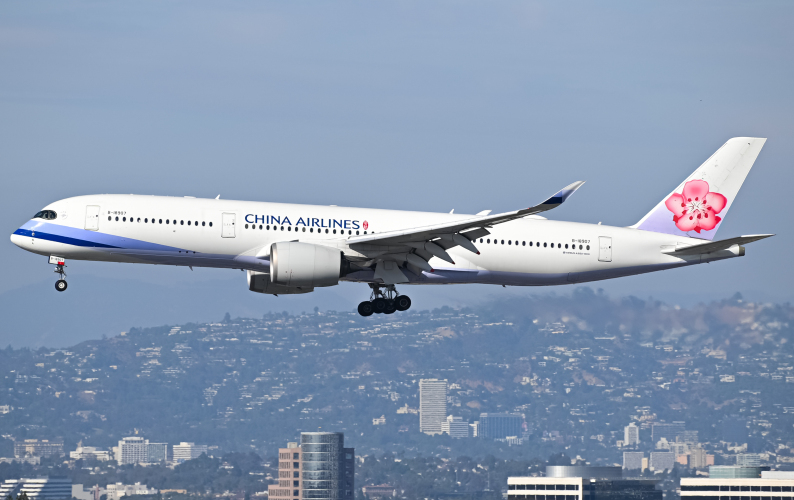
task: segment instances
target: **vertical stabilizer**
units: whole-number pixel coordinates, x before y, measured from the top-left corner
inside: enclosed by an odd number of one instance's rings
[[[631,227],[643,230],[712,240],[765,142],[766,138],[755,138],[741,137],[730,139],[703,164],[636,224]]]

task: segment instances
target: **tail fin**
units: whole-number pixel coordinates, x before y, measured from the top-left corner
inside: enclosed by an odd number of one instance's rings
[[[692,174],[635,225],[631,227],[643,230],[712,240],[764,144],[766,138],[753,138],[741,137],[730,139]]]

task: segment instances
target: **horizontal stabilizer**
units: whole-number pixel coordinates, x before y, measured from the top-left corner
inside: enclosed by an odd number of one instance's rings
[[[710,253],[722,250],[726,250],[735,245],[741,245],[753,242],[773,236],[775,234],[761,234],[759,235],[746,235],[727,239],[688,246],[665,252],[670,255],[694,255]]]

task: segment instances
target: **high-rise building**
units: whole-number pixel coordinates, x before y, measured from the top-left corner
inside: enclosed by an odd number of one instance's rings
[[[715,478],[711,476],[707,478],[680,478],[680,500],[712,500],[718,498],[724,500],[741,500],[790,499],[792,489],[794,489],[794,479],[785,472],[779,475],[774,473],[764,472],[763,477],[727,478]]]
[[[523,416],[519,414],[499,413],[481,413],[480,418],[479,437],[494,439],[503,439],[512,436],[521,436],[522,432]]]
[[[64,454],[62,441],[50,441],[45,439],[41,440],[37,439],[24,439],[26,440],[14,442],[14,457],[20,459],[27,457],[43,457],[60,456]]]
[[[167,461],[168,457],[168,443],[152,443],[147,441],[147,463],[156,463],[163,462]]]
[[[641,471],[643,468],[643,464],[644,452],[623,452],[623,469],[628,470],[637,470]]]
[[[279,449],[279,469],[278,484],[268,486],[268,498],[275,500],[322,499],[345,500],[354,500],[354,476],[355,452],[353,448],[344,448],[344,433],[312,432],[301,434],[301,443],[288,443],[287,448]]]
[[[447,416],[447,380],[431,379],[421,379],[419,383],[420,393],[420,432],[433,435],[442,433],[442,424],[445,420]]]
[[[198,458],[203,454],[207,454],[208,448],[206,445],[196,445],[191,442],[183,442],[178,445],[173,445],[173,461],[177,463],[182,463],[182,462]]]
[[[703,469],[710,465],[713,465],[713,455],[708,455],[704,449],[698,446],[690,449],[689,460],[688,464],[689,468],[698,469]]]
[[[442,432],[448,434],[453,438],[468,438],[470,429],[468,421],[465,420],[461,417],[457,417],[450,415],[446,419],[442,424]]]
[[[758,454],[748,453],[743,454],[738,454],[736,457],[736,465],[744,467],[759,467],[761,464],[760,457]]]
[[[134,436],[124,438],[118,442],[118,446],[115,450],[117,463],[121,465],[144,463],[148,463],[148,441],[141,437]]]
[[[658,472],[662,472],[666,470],[672,471],[674,467],[676,456],[674,452],[650,452],[650,461],[649,468],[653,471]]]
[[[508,500],[521,500],[525,499],[536,500],[553,499],[576,500],[662,500],[663,492],[655,488],[658,481],[647,480],[622,479],[621,467],[599,467],[561,466],[551,471],[547,468],[547,477],[508,477]]]
[[[672,423],[654,423],[652,426],[652,440],[655,444],[663,438],[669,443],[675,442],[677,437],[684,436],[685,431],[685,422],[680,421],[676,421]]]
[[[740,479],[757,478],[761,477],[762,470],[761,467],[726,466],[712,466],[709,467],[709,477],[715,479]]]
[[[624,446],[631,447],[636,447],[639,443],[639,429],[633,421],[628,426],[624,427]]]
[[[16,480],[7,480],[0,485],[0,498],[15,498],[22,493],[26,493],[27,497],[32,500],[59,500],[63,499],[68,500],[72,498],[72,481],[66,478],[48,477],[42,477],[38,478],[24,478]]]

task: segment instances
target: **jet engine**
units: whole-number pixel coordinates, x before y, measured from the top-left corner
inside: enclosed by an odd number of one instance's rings
[[[337,285],[340,277],[346,275],[349,271],[349,263],[339,249],[306,243],[294,242],[279,242],[272,244],[270,251],[270,279],[277,284],[292,287],[321,287]]]
[[[308,293],[314,291],[314,287],[294,287],[277,284],[271,281],[269,274],[249,270],[247,273],[248,282],[250,291],[267,294],[279,295]]]

